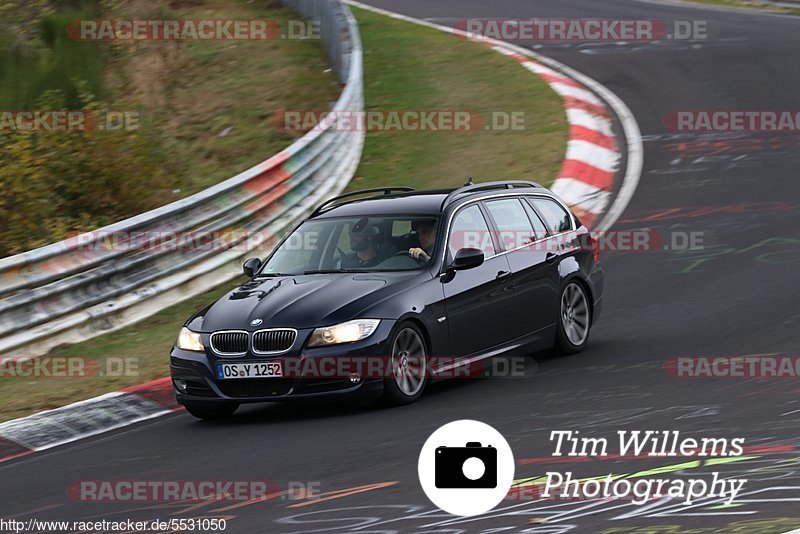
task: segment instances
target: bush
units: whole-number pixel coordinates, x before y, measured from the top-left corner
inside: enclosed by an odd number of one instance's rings
[[[165,179],[165,172],[158,164],[156,140],[147,136],[146,130],[122,131],[104,131],[95,129],[81,132],[0,132],[0,258],[62,239],[69,234],[90,230],[162,204],[165,192],[173,187]],[[63,93],[49,90],[36,105],[38,109],[65,109]],[[90,93],[85,92],[81,94],[84,109],[102,114],[106,109],[104,104],[96,101]]]

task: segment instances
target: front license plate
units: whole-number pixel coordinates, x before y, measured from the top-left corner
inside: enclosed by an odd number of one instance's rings
[[[217,379],[251,378],[283,377],[281,362],[277,361],[275,362],[232,363],[221,363],[217,364]]]

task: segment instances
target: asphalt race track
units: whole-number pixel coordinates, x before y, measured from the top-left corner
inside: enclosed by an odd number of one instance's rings
[[[3,517],[51,519],[168,519],[174,517],[228,517],[228,532],[477,532],[482,530],[548,532],[637,532],[636,527],[659,525],[667,532],[784,532],[800,527],[800,389],[796,379],[676,378],[664,371],[665,361],[674,356],[797,355],[800,324],[797,283],[800,266],[800,139],[796,133],[756,134],[673,134],[663,124],[665,114],[680,109],[800,110],[800,17],[631,0],[405,0],[373,0],[371,4],[450,26],[465,18],[595,18],[707,20],[716,33],[710,40],[642,43],[567,43],[527,45],[590,76],[618,95],[634,113],[644,137],[644,170],[635,196],[614,229],[646,228],[664,235],[701,232],[706,249],[690,251],[603,252],[601,260],[607,275],[605,308],[586,353],[567,358],[531,357],[525,377],[462,380],[436,385],[421,402],[398,409],[354,405],[277,405],[245,407],[226,423],[200,423],[184,412],[2,464],[0,471]],[[612,438],[618,430],[679,430],[687,436],[744,437],[748,455],[741,461],[717,466],[723,475],[749,479],[737,506],[634,506],[629,503],[507,501],[485,517],[458,518],[437,512],[420,488],[416,472],[418,451],[429,434],[445,422],[468,418],[487,422],[506,436],[518,461],[516,478],[542,476],[551,465],[540,460],[552,454],[551,430],[574,430]],[[291,482],[317,482],[325,497],[315,501],[276,498],[264,502],[183,504],[75,502],[66,492],[71,481],[96,480],[273,480],[281,486]],[[566,467],[580,477],[633,472],[687,462],[633,458],[577,463]],[[676,472],[686,477],[707,467],[690,463]]]

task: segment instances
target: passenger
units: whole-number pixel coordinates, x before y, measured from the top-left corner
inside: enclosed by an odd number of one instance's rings
[[[428,262],[432,255],[435,247],[436,233],[436,220],[422,220],[413,222],[412,226],[416,231],[418,241],[420,246],[409,249],[408,253],[416,260],[424,262]]]

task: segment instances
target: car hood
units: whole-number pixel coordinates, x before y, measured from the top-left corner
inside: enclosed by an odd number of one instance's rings
[[[221,298],[197,314],[187,323],[190,329],[203,332],[231,329],[255,330],[276,327],[309,328],[334,324],[356,318],[363,311],[406,287],[411,279],[422,274],[417,271],[409,273],[347,273],[304,275],[257,279],[249,281]],[[250,324],[260,319],[257,325]]]

